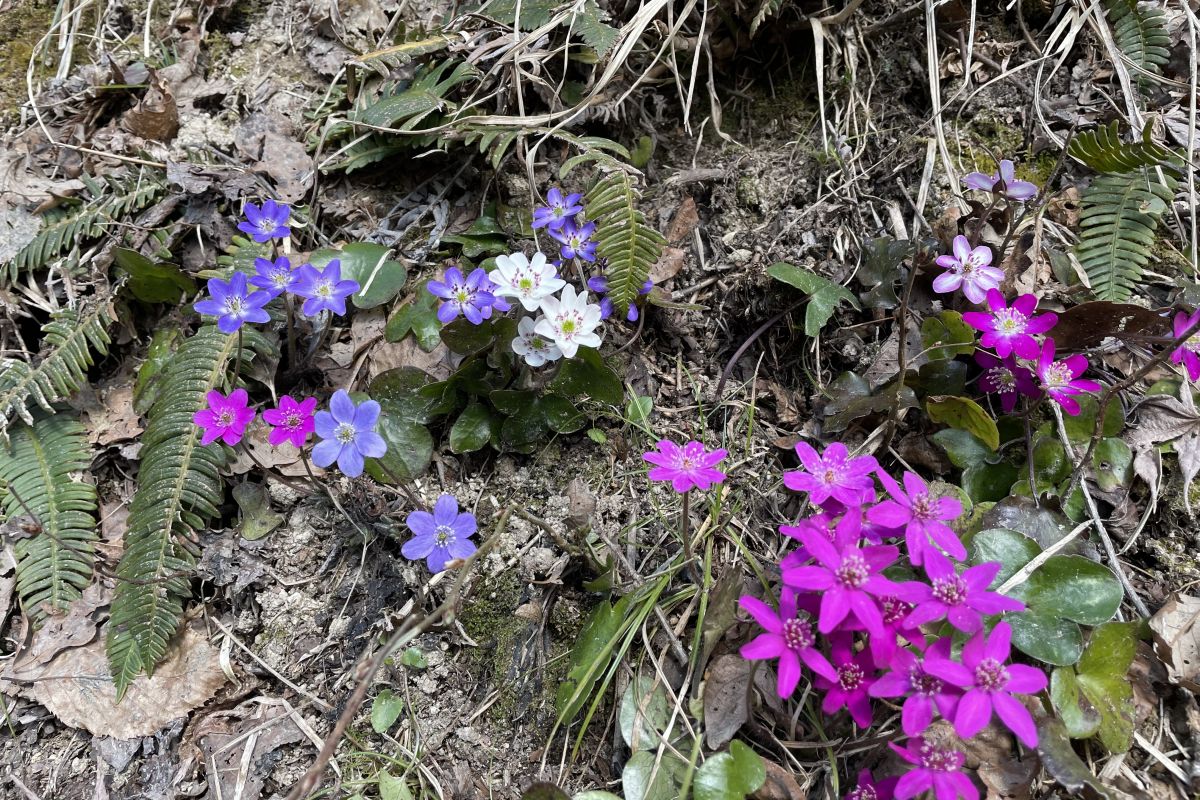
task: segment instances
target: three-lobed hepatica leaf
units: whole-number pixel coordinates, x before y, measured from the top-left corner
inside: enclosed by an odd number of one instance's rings
[[[947,454],[952,464],[962,470],[960,485],[974,503],[998,501],[1008,496],[1019,475],[1017,466],[1007,461],[971,432],[957,428],[948,428],[937,432],[931,437]]]
[[[994,451],[1000,447],[999,431],[995,420],[975,401],[965,397],[939,395],[926,398],[926,410],[931,420],[945,424],[951,427],[969,432]]]
[[[805,334],[811,337],[817,336],[833,314],[840,303],[846,302],[856,309],[861,308],[856,297],[843,286],[806,270],[786,262],[777,262],[767,269],[767,274],[775,279],[799,289],[810,297],[805,316]]]
[[[1130,746],[1134,727],[1132,686],[1126,678],[1135,656],[1140,622],[1123,623],[1107,622],[1093,631],[1076,667],[1060,667],[1054,670],[1050,683],[1051,699],[1070,736],[1074,738],[1089,738],[1096,735],[1110,752],[1125,752]]]
[[[181,271],[179,267],[171,263],[154,261],[134,250],[117,247],[114,251],[114,259],[119,272],[128,276],[126,287],[136,299],[149,303],[164,303],[175,304],[196,291],[196,283],[191,277]]]
[[[340,259],[342,280],[355,280],[361,288],[350,298],[356,307],[362,309],[374,308],[393,299],[403,288],[407,279],[406,267],[398,261],[387,259],[391,251],[382,245],[366,242],[346,244],[340,249],[323,248],[313,252],[310,256],[309,263],[321,270],[333,259]]]
[[[951,310],[944,310],[938,314],[926,318],[921,325],[921,331],[923,347],[928,351],[928,358],[933,361],[952,359],[959,355],[971,355],[975,349],[976,331],[963,321],[962,314]]]
[[[423,351],[430,352],[441,342],[440,332],[443,324],[437,319],[438,298],[427,290],[428,280],[420,285],[413,297],[388,319],[384,331],[385,339],[390,342],[402,341],[411,331]]]
[[[1078,661],[1083,651],[1083,639],[1080,625],[1096,626],[1113,619],[1123,597],[1122,587],[1113,572],[1103,565],[1079,555],[1054,555],[1030,574],[1028,578],[1007,594],[1026,603],[1027,611],[1007,616],[1012,627],[1013,643],[1020,650],[1044,663],[1056,666],[1070,666]],[[1001,563],[1002,568],[991,588],[996,589],[1042,552],[1042,546],[1024,534],[1005,529],[988,529],[975,534],[970,543],[971,563],[976,564],[992,561]]]
[[[619,405],[624,397],[624,389],[621,379],[613,369],[607,365],[598,351],[592,348],[582,347],[578,351],[576,357],[565,361],[550,385],[555,390],[568,397],[584,395],[596,400],[613,405]]]

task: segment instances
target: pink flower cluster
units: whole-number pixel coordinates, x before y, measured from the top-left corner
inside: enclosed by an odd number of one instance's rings
[[[209,445],[219,438],[227,445],[234,446],[240,443],[248,426],[257,416],[256,411],[248,405],[248,395],[244,389],[238,388],[226,396],[217,391],[210,391],[206,397],[209,406],[194,413],[193,422],[202,429],[201,445]],[[303,447],[307,438],[314,430],[314,413],[317,403],[316,398],[310,397],[299,403],[289,395],[283,395],[276,408],[263,411],[263,418],[271,428],[268,440],[273,447],[289,441],[298,448]]]
[[[904,800],[932,790],[939,800],[979,797],[976,787],[960,770],[965,756],[924,735],[937,715],[951,722],[961,738],[973,737],[995,717],[1028,746],[1036,746],[1037,734],[1031,714],[1015,695],[1038,693],[1048,685],[1043,671],[1009,662],[1011,629],[1004,620],[985,626],[985,619],[1025,609],[1021,602],[989,590],[1002,565],[989,563],[958,569],[967,551],[948,523],[962,514],[961,503],[950,497],[938,497],[920,477],[908,471],[898,483],[871,456],[851,457],[845,445],[833,443],[822,454],[803,442],[795,447],[804,469],[784,475],[785,485],[807,493],[816,513],[779,530],[800,544],[781,561],[782,584],[777,610],[753,596],[742,596],[740,604],[764,630],[740,650],[747,660],[778,660],[777,694],[785,698],[793,695],[806,666],[821,697],[823,713],[833,714],[845,708],[855,724],[864,729],[874,722],[874,706],[881,697],[901,701],[901,728],[908,739],[904,747],[892,746],[913,767],[893,785],[862,775],[850,798],[887,795]],[[884,574],[903,559],[923,574],[922,579],[899,581]],[[958,657],[952,652],[952,628],[969,636]],[[875,477],[886,494],[878,498]]]

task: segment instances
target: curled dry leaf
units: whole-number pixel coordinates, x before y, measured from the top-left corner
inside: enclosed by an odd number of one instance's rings
[[[766,773],[766,779],[762,786],[751,795],[752,800],[806,800],[807,795],[790,772],[771,760],[762,757],[761,761]]]
[[[1154,637],[1156,653],[1167,667],[1169,680],[1194,692],[1200,692],[1200,683],[1196,680],[1200,672],[1200,598],[1178,593],[1169,600],[1149,622]]]
[[[170,88],[158,73],[152,71],[150,87],[135,107],[126,112],[123,122],[125,128],[137,136],[161,142],[168,142],[174,138],[180,126],[179,114],[175,99]]]

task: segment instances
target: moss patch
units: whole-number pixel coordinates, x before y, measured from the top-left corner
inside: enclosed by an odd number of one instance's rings
[[[1029,181],[1040,187],[1044,186],[1050,177],[1058,158],[1056,153],[1045,151],[1035,156],[1028,149],[1023,147],[1024,135],[1021,130],[988,115],[980,115],[973,120],[962,141],[965,150],[964,161],[973,170],[989,174],[995,173],[997,166],[993,156],[1015,160],[1015,171],[1017,178]]]
[[[17,0],[14,6],[0,15],[0,40],[5,42],[6,46],[0,49],[0,123],[16,117],[19,106],[27,99],[26,72],[36,44],[50,28],[55,8],[53,3],[30,0]],[[39,63],[35,67],[35,78],[41,78],[51,73],[53,66]]]

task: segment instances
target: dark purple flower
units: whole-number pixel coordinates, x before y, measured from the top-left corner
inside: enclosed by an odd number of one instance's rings
[[[1002,360],[982,351],[975,351],[975,360],[984,370],[979,379],[980,388],[985,392],[998,395],[1003,412],[1010,413],[1014,409],[1020,396],[1036,398],[1041,396],[1041,391],[1038,387],[1031,372],[1026,368],[1017,364],[1015,357],[1011,354]]]
[[[460,512],[456,499],[452,495],[442,494],[436,502],[432,514],[423,510],[411,512],[406,519],[406,525],[415,535],[402,546],[402,555],[411,560],[425,559],[431,572],[436,573],[443,571],[448,563],[455,559],[466,559],[478,550],[470,538],[477,530],[476,518],[468,512]]]
[[[535,229],[545,227],[550,231],[557,231],[583,210],[581,193],[574,193],[564,196],[560,188],[554,187],[547,191],[547,206],[535,208],[531,227]]]
[[[869,694],[873,697],[882,698],[905,697],[901,715],[902,729],[907,736],[917,736],[924,732],[932,722],[935,709],[946,720],[952,719],[961,693],[958,688],[927,672],[924,668],[925,658],[949,659],[952,642],[951,638],[945,636],[933,644],[922,654],[916,654],[906,649],[899,649],[894,653],[889,672],[885,673],[870,687]]]
[[[1045,690],[1048,680],[1041,670],[1021,664],[1005,664],[1010,655],[1011,627],[1005,622],[999,622],[990,635],[981,630],[963,646],[961,665],[947,658],[927,658],[924,665],[927,671],[964,690],[953,720],[956,733],[964,739],[972,737],[987,726],[994,712],[1007,727],[1028,747],[1036,747],[1038,739],[1036,727],[1030,712],[1013,694],[1032,694]]]
[[[818,674],[814,684],[826,693],[822,703],[822,712],[830,716],[843,708],[847,709],[855,724],[864,729],[870,727],[873,716],[869,690],[875,680],[875,671],[870,657],[865,651],[855,653],[853,646],[854,638],[852,634],[839,634],[832,637],[831,650],[833,665],[837,673],[836,680]]]
[[[979,800],[979,792],[968,776],[961,772],[965,759],[964,754],[936,741],[922,737],[913,737],[908,740],[904,749],[894,743],[889,746],[903,759],[916,767],[901,777],[895,788],[895,800],[909,800],[930,791],[934,793],[936,800]]]
[[[869,455],[851,458],[845,445],[839,442],[831,443],[821,455],[810,445],[799,441],[794,447],[805,471],[785,472],[783,478],[785,486],[795,491],[808,492],[810,500],[815,504],[820,504],[831,497],[848,506],[856,506],[874,501],[874,483],[870,475],[879,467],[876,459]]]
[[[491,283],[483,268],[476,268],[466,278],[458,267],[449,267],[445,272],[443,281],[428,281],[428,291],[443,300],[437,312],[438,319],[443,323],[449,323],[461,314],[472,324],[477,325],[489,317],[496,298],[491,292],[484,288],[485,282],[489,287]]]
[[[765,603],[749,595],[740,597],[740,604],[765,631],[739,649],[741,656],[748,660],[779,659],[777,689],[780,698],[790,697],[798,684],[801,673],[801,661],[817,674],[836,681],[837,673],[822,654],[814,646],[816,638],[811,619],[798,616],[797,593],[785,587],[781,592],[778,614]]]
[[[590,222],[580,226],[575,220],[570,220],[557,230],[550,230],[550,235],[561,244],[560,251],[561,258],[569,260],[576,258],[590,262],[595,262],[596,243],[589,240],[597,228],[595,223]]]
[[[592,291],[600,295],[599,305],[601,310],[601,320],[606,319],[612,315],[613,305],[611,298],[607,296],[608,288],[608,280],[606,276],[598,275],[587,279],[587,287]],[[626,313],[626,319],[630,322],[636,322],[641,314],[637,305],[631,302]],[[648,295],[653,288],[653,281],[648,279],[638,291],[638,296]]]
[[[298,296],[306,298],[302,306],[303,313],[310,317],[327,310],[336,315],[344,315],[346,311],[346,298],[359,290],[360,286],[355,280],[341,280],[340,259],[332,259],[322,272],[310,264],[301,265],[296,271],[296,279],[291,290]]]
[[[919,566],[931,541],[958,560],[966,559],[966,551],[954,531],[943,523],[961,516],[962,506],[958,500],[950,497],[935,498],[923,480],[913,472],[904,472],[904,490],[883,470],[878,470],[878,476],[892,499],[883,501],[868,510],[867,515],[871,521],[892,529],[903,529],[910,562]]]
[[[1014,163],[1009,159],[1000,160],[998,173],[989,176],[980,172],[972,172],[963,178],[963,183],[969,188],[1001,195],[1015,201],[1024,202],[1036,196],[1039,190],[1035,184],[1015,178],[1015,172]]]
[[[997,356],[1005,358],[1014,353],[1023,359],[1036,359],[1040,349],[1033,335],[1048,332],[1057,323],[1057,315],[1050,312],[1034,317],[1038,299],[1032,294],[1020,295],[1009,308],[1004,297],[997,289],[989,289],[985,298],[992,313],[976,312],[963,313],[963,321],[983,333],[979,343],[984,347],[993,348]]]
[[[724,448],[708,452],[702,443],[691,440],[682,447],[669,440],[661,440],[656,445],[657,450],[645,452],[642,458],[655,466],[648,471],[649,480],[671,481],[673,489],[678,493],[685,493],[694,488],[705,490],[724,481],[726,475],[714,467],[728,455]]]
[[[826,634],[833,632],[851,613],[873,635],[886,636],[877,597],[897,594],[898,585],[879,574],[899,557],[898,549],[892,546],[872,545],[860,548],[858,542],[861,532],[861,514],[848,514],[838,524],[834,540],[810,530],[801,530],[795,535],[819,564],[783,570],[783,584],[796,589],[821,593],[819,631]]]
[[[255,409],[247,407],[248,396],[245,389],[237,388],[227,397],[216,391],[209,391],[206,396],[208,404],[206,408],[196,411],[193,416],[193,422],[203,430],[201,445],[208,445],[220,438],[225,444],[233,446],[239,443],[243,437],[245,429],[256,415]]]
[[[965,633],[974,633],[980,629],[983,617],[1008,612],[1022,611],[1025,607],[1021,601],[987,590],[1003,566],[998,562],[989,562],[968,568],[960,576],[952,562],[936,549],[930,548],[925,553],[923,568],[930,580],[930,584],[914,581],[901,584],[900,598],[915,605],[908,624],[918,626],[946,618],[953,627]]]
[[[1195,333],[1170,355],[1170,360],[1174,363],[1183,364],[1190,379],[1196,381],[1200,380],[1200,333]],[[1179,338],[1200,320],[1200,309],[1196,309],[1190,316],[1185,312],[1176,313],[1173,324],[1174,337]]]
[[[201,314],[218,317],[218,330],[229,335],[235,332],[246,322],[264,323],[270,321],[270,317],[263,307],[270,301],[271,295],[264,291],[256,291],[248,293],[246,274],[235,271],[227,282],[216,278],[209,280],[207,286],[211,297],[200,301],[194,304],[194,309]]]
[[[1103,387],[1095,381],[1078,378],[1088,369],[1088,362],[1085,356],[1078,354],[1072,355],[1062,360],[1055,361],[1055,341],[1051,338],[1046,338],[1037,365],[1037,374],[1042,388],[1048,396],[1060,405],[1067,414],[1074,416],[1080,412],[1080,405],[1074,396],[1086,392],[1097,392]]]
[[[298,278],[298,270],[293,270],[288,257],[280,257],[273,261],[263,258],[256,258],[254,262],[257,274],[249,279],[249,283],[266,291],[273,298],[292,289]]]
[[[252,237],[257,243],[264,243],[276,238],[282,238],[290,236],[290,230],[288,224],[291,209],[285,204],[279,204],[269,198],[260,207],[248,202],[244,204],[243,211],[247,219],[237,225],[238,229]]]
[[[844,796],[843,800],[893,800],[895,787],[899,779],[898,777],[888,777],[876,781],[869,770],[864,769],[859,772],[856,785],[851,791]]]
[[[288,440],[297,448],[302,448],[309,434],[313,432],[315,426],[313,415],[317,402],[316,397],[309,397],[299,403],[289,395],[282,395],[276,408],[263,411],[263,420],[273,427],[267,439],[272,446],[277,446]]]
[[[381,408],[378,402],[367,400],[356,406],[346,390],[338,390],[331,398],[329,411],[319,411],[315,416],[314,425],[317,436],[323,440],[313,447],[312,456],[313,462],[324,469],[336,461],[340,470],[349,477],[354,478],[363,473],[365,457],[378,458],[386,454],[387,444],[375,430]]]

